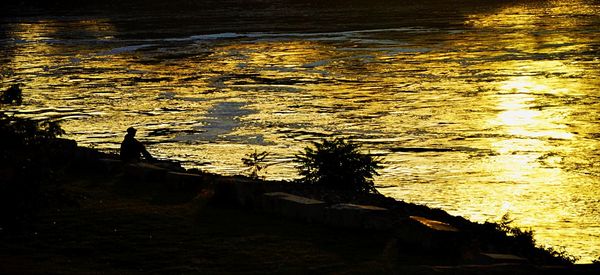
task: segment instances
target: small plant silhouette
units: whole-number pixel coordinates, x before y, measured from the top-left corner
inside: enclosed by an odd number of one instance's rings
[[[248,167],[249,167],[250,175],[250,177],[255,178],[259,178],[259,172],[272,164],[265,163],[266,161],[267,156],[269,156],[269,153],[265,151],[261,152],[254,150],[254,152],[246,155],[246,157],[242,158],[242,163]]]
[[[579,260],[579,257],[570,254],[562,247],[555,248],[546,246],[537,245],[534,238],[534,232],[530,229],[521,229],[513,225],[514,219],[512,219],[509,213],[505,213],[498,222],[493,223],[487,222],[483,225],[491,226],[498,232],[504,234],[499,240],[506,245],[511,248],[512,252],[518,255],[520,254],[529,258],[532,257],[548,257],[552,258],[552,262],[557,262],[563,264],[572,264]]]
[[[360,147],[359,145],[341,138],[335,138],[331,139],[325,139],[321,142],[313,142],[314,147],[306,147],[303,153],[295,156],[299,164],[298,169],[303,181],[310,184],[314,184],[334,189],[363,193],[378,193],[374,186],[373,177],[378,174],[377,169],[381,168],[379,160],[368,154],[364,154],[359,151]]]

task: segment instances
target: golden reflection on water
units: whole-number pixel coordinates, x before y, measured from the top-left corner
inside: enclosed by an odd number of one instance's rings
[[[581,67],[571,66],[557,60],[538,60],[532,61],[505,62],[495,69],[513,74],[520,74],[498,83],[497,116],[490,119],[489,124],[502,130],[508,137],[491,143],[491,149],[496,152],[484,166],[500,181],[514,183],[504,194],[499,192],[498,197],[516,199],[503,202],[499,210],[508,213],[537,213],[516,219],[517,226],[536,227],[536,239],[556,245],[569,245],[556,239],[572,237],[582,230],[590,230],[595,233],[579,235],[580,241],[593,243],[594,251],[598,252],[598,241],[593,239],[598,232],[597,227],[577,227],[560,233],[555,230],[549,230],[539,223],[535,226],[537,219],[542,218],[547,225],[553,222],[569,221],[573,215],[569,200],[557,199],[549,199],[534,188],[547,188],[547,192],[556,192],[555,196],[560,197],[559,193],[569,196],[576,197],[581,190],[562,186],[573,181],[588,181],[558,167],[563,160],[561,156],[564,152],[574,152],[584,144],[577,143],[581,138],[572,133],[569,125],[573,125],[572,117],[581,110],[569,109],[567,104],[539,102],[542,97],[553,97],[559,95],[577,94],[586,89],[570,80],[563,81],[549,80],[551,74],[574,75],[581,75]],[[579,46],[571,44],[575,39],[564,35],[547,40],[525,34],[509,33],[512,49],[541,53],[576,50]],[[508,9],[473,21],[477,27],[488,28],[499,23],[501,27],[528,29],[537,27],[541,24],[535,16],[530,16],[517,7]],[[527,199],[539,196],[548,200],[545,204],[535,200]],[[549,42],[562,47],[543,47]],[[594,256],[587,254],[583,260],[588,261]],[[560,147],[556,146],[555,140],[560,140]],[[480,214],[470,214],[476,217]],[[584,207],[598,207],[588,205]]]
[[[45,69],[55,62],[48,54],[54,51],[51,46],[46,43],[30,43],[27,50],[23,50],[23,52],[31,52],[31,54],[15,54],[13,58],[15,63],[25,65],[20,68],[21,69],[20,73],[39,74],[43,74]],[[14,31],[18,35],[16,39],[28,41],[38,41],[50,37],[52,30],[47,28],[45,24],[19,24]],[[32,85],[37,86],[41,86],[41,81],[46,81],[42,78],[34,78],[29,81],[34,81]]]
[[[540,243],[565,246],[573,251],[586,251],[586,262],[600,252],[600,221],[596,196],[600,183],[597,163],[588,159],[600,147],[595,139],[598,123],[594,116],[598,101],[597,62],[583,61],[575,54],[586,50],[595,34],[579,38],[568,31],[556,30],[526,8],[517,6],[487,14],[472,14],[467,21],[468,27],[457,32],[431,31],[424,33],[382,31],[384,42],[363,32],[347,38],[336,33],[312,39],[274,37],[192,42],[177,44],[161,41],[118,41],[118,31],[107,21],[44,22],[16,24],[13,38],[29,42],[17,44],[10,62],[17,69],[12,80],[26,83],[26,104],[20,114],[37,118],[58,117],[69,134],[81,144],[116,151],[126,128],[133,125],[140,128],[139,135],[157,156],[182,160],[185,165],[219,173],[235,174],[245,172],[240,159],[255,150],[271,152],[273,164],[264,175],[271,179],[297,177],[291,158],[311,141],[329,135],[340,134],[364,143],[367,150],[385,156],[385,167],[376,181],[382,192],[400,199],[442,208],[478,221],[495,220],[507,212],[512,213],[517,225],[533,228]],[[76,46],[52,42],[74,30],[96,42]],[[565,28],[579,23],[562,15],[567,11],[551,8],[543,11],[568,19]],[[427,151],[416,153],[401,149],[412,148],[451,149],[447,152]]]
[[[499,90],[503,95],[499,98],[498,107],[501,111],[494,122],[500,126],[505,126],[507,133],[515,136],[519,136],[535,138],[544,138],[569,139],[573,137],[572,133],[565,131],[565,124],[568,110],[561,109],[562,114],[556,114],[552,112],[543,112],[540,107],[536,107],[536,96],[547,94],[555,94],[556,92],[546,85],[542,84],[529,76],[523,76],[521,77],[514,77],[505,82],[500,86]],[[560,88],[561,92],[568,93],[564,88]]]
[[[499,128],[511,137],[491,143],[491,148],[496,151],[499,155],[491,157],[491,170],[502,181],[518,183],[527,182],[536,182],[541,183],[551,180],[557,182],[565,182],[568,178],[561,169],[550,169],[541,165],[539,161],[545,154],[554,153],[558,150],[565,150],[565,148],[557,148],[549,144],[547,139],[559,139],[566,140],[574,138],[574,134],[568,131],[567,123],[569,115],[573,110],[561,108],[559,113],[549,111],[536,100],[542,96],[550,96],[560,93],[569,94],[568,88],[551,86],[544,82],[543,78],[530,76],[529,74],[544,74],[559,67],[563,73],[575,73],[561,63],[544,61],[540,62],[523,62],[512,70],[526,74],[523,76],[514,76],[500,83],[498,88],[497,107],[499,111],[497,117],[491,120],[490,124]],[[511,70],[503,66],[502,70]]]

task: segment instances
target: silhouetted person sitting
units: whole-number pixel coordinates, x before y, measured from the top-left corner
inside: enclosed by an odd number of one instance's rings
[[[127,162],[139,162],[142,156],[148,161],[153,161],[155,160],[151,155],[146,149],[144,145],[135,138],[135,135],[137,131],[134,127],[129,127],[120,148],[120,156],[122,161]]]

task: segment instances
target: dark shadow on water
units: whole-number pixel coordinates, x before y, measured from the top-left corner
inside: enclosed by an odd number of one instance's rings
[[[353,0],[348,1],[338,0],[331,1],[309,0],[219,0],[188,1],[184,0],[168,1],[143,1],[139,0],[125,1],[110,0],[106,1],[78,1],[70,0],[52,1],[26,0],[18,3],[8,4],[4,12],[9,18],[13,16],[84,16],[109,19],[123,37],[136,38],[154,38],[175,37],[208,33],[239,32],[314,32],[406,27],[415,25],[427,27],[444,28],[454,26],[462,26],[466,17],[470,14],[493,10],[517,1],[491,1],[463,0],[427,0],[421,1]]]
[[[14,84],[0,94],[0,103],[5,104],[13,104],[20,105],[22,102],[22,91],[19,84]]]

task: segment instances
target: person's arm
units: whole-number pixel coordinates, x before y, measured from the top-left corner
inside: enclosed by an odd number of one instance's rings
[[[144,145],[140,142],[136,140],[137,141],[137,145],[139,149],[139,150],[142,154],[146,160],[151,161],[155,160],[155,159],[146,149]]]
[[[156,159],[144,148],[146,147],[143,147],[142,154],[146,160],[150,161],[154,161]]]

